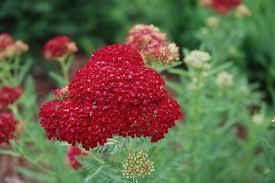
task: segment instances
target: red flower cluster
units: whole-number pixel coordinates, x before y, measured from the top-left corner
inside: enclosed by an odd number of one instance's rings
[[[0,112],[0,144],[2,143],[6,143],[11,139],[15,138],[15,133],[17,122],[17,121],[14,117],[12,113],[6,112]]]
[[[41,125],[45,128],[49,139],[56,139],[62,141],[66,141],[70,144],[75,145],[79,142],[87,150],[106,143],[108,138],[112,138],[115,135],[137,137],[151,137],[151,141],[155,142],[163,138],[170,128],[174,126],[176,121],[182,117],[179,104],[174,100],[168,97],[168,93],[164,86],[164,81],[159,74],[151,69],[144,67],[140,55],[131,48],[125,45],[119,44],[105,47],[94,53],[85,67],[81,68],[73,78],[69,86],[69,97],[59,100],[53,100],[43,105],[40,110]]]
[[[72,54],[76,52],[77,52],[78,49],[75,43],[66,36],[57,36],[47,42],[44,47],[43,54],[46,60],[55,60],[67,54]]]
[[[18,135],[21,134],[24,129],[24,125],[22,122],[18,121],[14,118],[13,114],[9,112],[3,112],[8,106],[9,105],[13,103],[21,96],[23,92],[21,87],[18,86],[14,87],[3,86],[0,90],[0,143],[8,142],[10,138],[11,139],[15,138],[17,134]]]
[[[201,4],[205,6],[208,6],[212,8],[219,13],[224,14],[228,13],[231,10],[235,8],[241,4],[241,0],[201,0]]]
[[[14,87],[2,86],[4,87],[0,88],[0,110],[3,110],[5,108],[9,105],[13,103],[22,95],[23,91],[21,87],[19,86]]]
[[[12,36],[6,33],[2,33],[1,35],[0,33],[0,60],[8,57],[12,57],[16,55],[19,55],[24,52],[28,50],[28,45],[22,41],[20,40],[18,40],[14,42]]]
[[[69,161],[70,166],[75,169],[78,169],[82,167],[83,165],[76,159],[81,156],[83,157],[87,155],[88,154],[83,153],[80,148],[79,148],[76,146],[71,146],[68,152],[67,153],[67,157]]]
[[[2,33],[1,35],[0,33],[0,52],[3,51],[7,47],[13,43],[13,39],[11,35],[6,33]]]
[[[176,45],[175,43],[168,43],[166,34],[161,32],[158,28],[152,25],[148,25],[138,24],[133,27],[129,30],[129,34],[126,39],[126,44],[137,50],[143,57],[146,62],[150,64],[152,62],[156,62],[166,65],[164,64],[169,64],[173,63],[173,61],[178,59],[179,57],[179,49]]]
[[[241,0],[213,0],[212,2],[212,6],[217,12],[222,13],[226,13],[235,8],[239,5],[241,4]]]

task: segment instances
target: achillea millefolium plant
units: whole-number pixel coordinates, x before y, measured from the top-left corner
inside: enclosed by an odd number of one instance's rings
[[[170,42],[166,34],[153,25],[138,24],[132,27],[125,39],[125,44],[115,44],[103,47],[94,52],[83,66],[71,78],[68,71],[74,61],[74,55],[78,50],[76,43],[68,37],[63,35],[52,38],[44,46],[42,56],[51,64],[58,63],[59,71],[48,71],[50,77],[57,85],[56,89],[48,95],[43,104],[38,104],[35,89],[35,84],[31,75],[25,75],[31,62],[16,51],[11,54],[6,54],[7,48],[14,43],[11,36],[7,34],[0,34],[0,52],[3,56],[0,61],[1,76],[0,101],[0,143],[8,145],[10,149],[0,150],[0,154],[9,154],[20,158],[26,163],[17,167],[18,172],[39,182],[55,183],[106,182],[157,182],[218,182],[275,182],[274,166],[274,125],[267,106],[262,99],[263,95],[257,90],[257,86],[250,84],[245,76],[231,61],[219,60],[228,57],[226,50],[219,49],[201,39],[202,47],[195,50],[182,49],[182,55],[177,45]],[[241,1],[213,1],[211,7],[224,16],[239,7]],[[208,24],[213,30],[218,28],[220,21],[217,17],[208,20]]]

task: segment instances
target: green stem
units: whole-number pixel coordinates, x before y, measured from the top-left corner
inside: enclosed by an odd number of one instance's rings
[[[65,56],[59,59],[59,62],[61,67],[62,73],[64,80],[63,86],[64,85],[68,85],[69,81],[69,69],[72,63],[72,57],[68,55]]]
[[[198,173],[196,161],[197,157],[197,147],[198,143],[196,142],[198,141],[199,125],[198,127],[200,116],[200,95],[201,79],[199,76],[198,80],[198,84],[197,82],[198,87],[194,92],[192,97],[194,100],[191,117],[192,121],[191,125],[192,139],[190,140],[191,144],[190,149],[191,156],[191,160],[190,165],[191,165],[190,174],[190,182],[195,182],[195,178],[197,173]]]
[[[9,60],[5,60],[1,65],[1,72],[3,76],[2,79],[1,77],[3,83],[6,84],[11,84],[12,82],[12,77],[10,73],[10,69]]]
[[[20,146],[16,141],[13,141],[12,143],[14,148],[16,149],[21,156],[23,158],[32,164],[32,165],[40,170],[45,170],[45,169],[41,167],[38,163],[31,158],[27,156],[23,150]]]
[[[89,156],[90,154],[92,158],[101,164],[104,165],[107,163],[103,162],[105,161],[99,158],[93,153],[89,153]]]

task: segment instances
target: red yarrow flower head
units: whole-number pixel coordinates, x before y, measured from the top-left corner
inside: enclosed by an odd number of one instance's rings
[[[217,12],[222,14],[226,14],[227,13],[233,9],[237,7],[241,4],[241,0],[212,0],[212,1],[210,6]]]
[[[0,88],[0,110],[2,110],[6,108],[11,104],[12,104],[17,100],[18,100],[23,93],[23,89],[19,86],[12,87],[6,86],[4,86]]]
[[[107,57],[108,53],[100,50],[109,50],[110,47],[101,49],[94,54],[87,65],[80,69],[72,79],[69,85],[69,97],[63,100],[53,100],[43,105],[40,110],[41,125],[45,128],[49,139],[56,139],[62,141],[66,141],[70,144],[75,145],[80,144],[87,150],[105,144],[108,138],[112,138],[114,135],[136,137],[150,137],[152,142],[162,139],[171,127],[175,126],[176,121],[182,117],[179,104],[174,100],[168,96],[164,81],[158,73],[151,69],[138,64],[140,60],[132,61],[133,58],[140,59],[132,49],[124,45],[113,45],[109,52],[109,57]],[[125,52],[116,55],[114,50],[119,50],[122,46]],[[125,62],[121,62],[121,56]],[[96,55],[100,52],[100,56]]]
[[[68,54],[73,54],[78,51],[78,49],[75,43],[66,36],[62,35],[61,36],[57,36],[53,38],[46,43],[44,47],[43,54],[46,60],[55,60]]]
[[[170,64],[179,59],[179,49],[176,45],[175,43],[169,43],[167,40],[167,35],[164,33],[160,32],[159,28],[155,27],[156,26],[150,25],[139,24],[134,26],[129,30],[129,34],[126,38],[126,44],[137,50],[143,57],[146,62],[146,63],[151,64],[149,63],[156,62],[164,65],[166,64]]]
[[[10,139],[14,139],[16,137],[15,132],[17,123],[18,123],[16,119],[14,117],[12,113],[6,112],[1,112],[0,115],[0,144],[3,143],[8,143]]]
[[[70,148],[67,153],[67,158],[71,167],[77,170],[78,169],[82,167],[83,165],[76,159],[79,157],[83,157],[87,156],[87,154],[83,152],[82,151],[81,149],[76,146],[70,146]]]
[[[11,35],[6,33],[1,33],[0,36],[0,52],[7,48],[7,47],[13,43],[13,39]]]
[[[144,62],[140,54],[134,49],[124,44],[115,44],[107,46],[106,46],[94,52],[94,53],[89,60],[87,65],[90,67],[91,66],[121,66],[125,65],[140,66],[144,66]]]

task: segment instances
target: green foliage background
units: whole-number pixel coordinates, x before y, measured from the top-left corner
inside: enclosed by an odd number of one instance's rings
[[[136,23],[141,23],[154,24],[161,27],[164,31],[168,32],[172,39],[180,43],[190,42],[187,44],[195,46],[195,41],[192,39],[191,30],[195,28],[199,17],[193,16],[197,6],[195,1],[189,0],[178,1],[174,0],[170,1],[164,0],[135,0],[131,1],[121,0],[103,0],[99,1],[95,0],[63,1],[50,0],[46,1],[40,0],[2,0],[1,5],[0,19],[1,23],[0,31],[10,32],[20,38],[30,42],[32,45],[42,43],[51,37],[60,34],[65,34],[70,36],[79,41],[83,47],[92,45],[97,47],[103,44],[110,44],[118,41],[122,41],[126,34],[129,27]]]
[[[0,20],[1,24],[0,28],[0,32],[8,32],[28,42],[36,55],[40,55],[44,42],[53,36],[60,34],[65,34],[73,38],[88,55],[93,51],[103,45],[119,42],[123,42],[129,28],[133,25],[137,23],[153,24],[161,28],[161,30],[168,33],[170,39],[182,47],[188,47],[189,49],[198,48],[200,44],[200,40],[197,36],[197,30],[202,26],[205,19],[214,13],[198,6],[197,0],[133,0],[129,1],[125,0],[74,0],[69,2],[65,0],[2,0],[0,3]],[[235,58],[239,66],[248,74],[251,81],[256,81],[261,82],[261,88],[266,91],[267,98],[270,102],[275,101],[275,81],[274,77],[275,59],[275,30],[274,26],[275,14],[272,8],[275,6],[275,2],[271,0],[258,0],[248,1],[245,2],[251,10],[253,14],[241,29],[237,29],[242,36],[240,41],[238,36],[234,38],[232,43],[238,42],[240,49],[238,53],[246,59]],[[221,32],[224,36],[229,32],[234,31],[234,26],[227,22],[228,27],[227,30],[218,30],[214,33]]]

